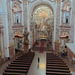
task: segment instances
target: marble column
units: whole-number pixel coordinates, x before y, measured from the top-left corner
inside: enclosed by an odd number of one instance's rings
[[[23,0],[23,16],[24,24],[24,28],[27,28],[27,1],[26,4]]]
[[[3,34],[1,34],[1,57],[4,58],[4,44],[3,39],[4,41],[3,37]]]
[[[59,31],[60,19],[60,0],[57,0],[57,6],[56,19],[56,40],[59,40]]]
[[[4,47],[5,53],[5,57],[9,57],[9,36],[8,31],[9,33],[8,28],[8,21],[7,23],[8,19],[7,21],[7,15],[5,15],[5,20],[4,18],[5,23],[3,24],[5,24],[4,33]]]
[[[8,24],[9,36],[9,45],[13,43],[14,44],[13,38],[14,38],[12,27],[13,23],[12,24],[13,19],[11,18],[12,16],[12,12],[11,14],[12,10],[10,4],[11,6],[11,4],[10,0],[8,0],[7,3],[7,7],[8,19]]]
[[[30,50],[30,18],[29,14],[30,16],[29,11],[29,3],[27,1],[27,29],[29,33],[28,40],[29,38],[29,47],[28,47]]]
[[[25,31],[30,32],[30,28],[29,17],[29,6],[27,1],[25,0],[23,2],[23,9],[24,19],[23,17],[24,21],[24,25]],[[28,37],[29,42],[28,49],[30,48],[30,33]]]
[[[7,6],[7,0],[4,0],[5,6],[5,12],[7,12],[3,15],[4,17],[3,21],[4,19],[4,45],[5,57],[9,57],[9,37],[8,24],[8,19]]]
[[[74,26],[74,45],[75,43],[75,24]]]

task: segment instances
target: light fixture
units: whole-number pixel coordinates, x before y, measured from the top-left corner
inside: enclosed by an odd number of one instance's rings
[[[45,27],[45,25],[43,25],[43,30]]]

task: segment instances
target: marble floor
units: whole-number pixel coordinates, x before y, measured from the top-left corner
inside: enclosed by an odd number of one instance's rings
[[[38,52],[40,51],[36,51],[35,54],[34,58],[31,65],[27,75],[46,75],[46,52],[40,53]],[[2,72],[3,74],[5,67],[6,69],[6,65],[7,67],[10,62],[11,61],[8,61],[6,62],[6,63],[0,66],[0,75],[2,75]],[[70,70],[72,74],[73,75],[75,75],[75,71],[72,71]],[[38,56],[40,59],[39,67],[38,65]],[[75,69],[74,67],[73,69]]]
[[[32,63],[28,73],[27,75],[46,75],[46,52],[43,53],[35,52],[35,56]],[[73,70],[74,71],[70,70],[72,75],[75,75],[75,71],[74,70],[75,68],[72,68]],[[39,68],[38,66],[38,56],[40,59]]]
[[[43,53],[35,52],[35,56],[32,63],[28,73],[27,75],[46,75],[46,52]],[[38,56],[40,59],[39,67],[38,65]]]
[[[75,75],[75,72],[71,72],[72,75]]]

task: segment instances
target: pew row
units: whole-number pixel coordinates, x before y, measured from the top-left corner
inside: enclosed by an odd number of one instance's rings
[[[4,72],[3,71],[3,75],[27,75],[29,69],[34,57],[35,53],[33,52],[29,52],[26,54],[24,54],[16,58],[9,64],[8,65]]]
[[[47,53],[46,56],[46,75],[72,75],[70,72],[68,65],[64,62],[62,58],[53,53]]]

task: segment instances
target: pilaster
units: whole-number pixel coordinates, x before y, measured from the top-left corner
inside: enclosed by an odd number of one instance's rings
[[[59,32],[60,20],[60,0],[57,0],[57,4],[56,17],[56,40],[59,40]]]
[[[23,0],[23,15],[24,23],[24,27],[27,28],[27,1],[26,4]]]
[[[7,15],[8,21],[8,27],[9,33],[8,31],[9,37],[9,56],[15,55],[14,54],[14,42],[13,38],[14,38],[12,27],[13,23],[11,22],[13,21],[12,19],[12,15],[11,11],[12,13],[11,4],[11,0],[8,0],[7,3],[7,11],[8,17]]]
[[[74,43],[75,43],[75,4],[75,0],[72,0],[73,4],[72,2],[72,21],[71,30],[71,34],[70,32],[71,36],[71,41]],[[73,42],[73,41],[74,41],[74,42]]]

